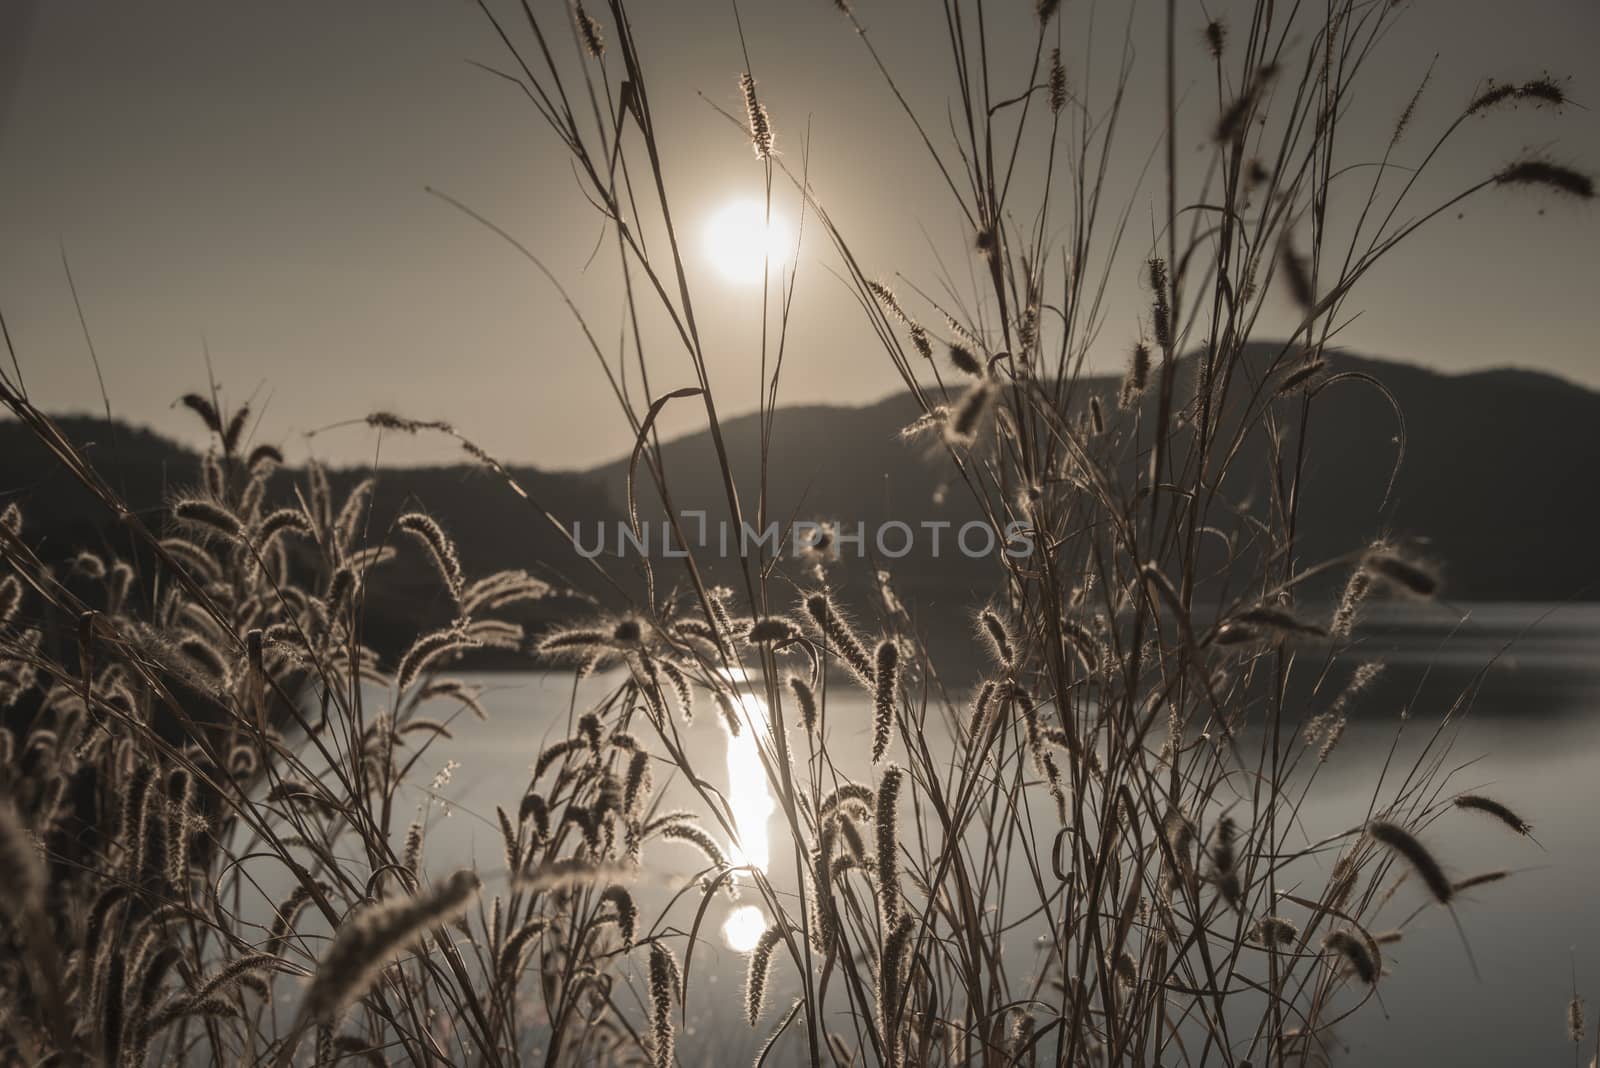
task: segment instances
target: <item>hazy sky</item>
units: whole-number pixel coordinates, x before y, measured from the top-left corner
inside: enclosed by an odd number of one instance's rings
[[[2,0],[0,25],[0,296],[33,398],[52,410],[96,411],[101,399],[61,262],[68,255],[116,413],[187,436],[172,399],[206,382],[205,350],[228,397],[265,403],[264,436],[338,460],[370,459],[372,436],[358,429],[301,438],[302,432],[382,408],[456,422],[507,459],[570,468],[619,454],[631,441],[592,357],[550,286],[497,239],[423,190],[445,189],[504,226],[551,264],[611,348],[621,327],[612,243],[584,270],[602,230],[554,137],[515,89],[466,62],[505,63],[505,55],[476,7],[458,0],[336,0],[102,2]],[[1341,337],[1347,347],[1453,370],[1508,364],[1542,368],[1597,386],[1596,212],[1584,206],[1491,191],[1381,267],[1354,303],[1365,312]],[[800,161],[809,127],[812,182],[873,271],[939,287],[938,256],[963,281],[973,257],[944,190],[861,45],[828,0],[748,0],[741,6],[756,72],[786,159]],[[1593,74],[1600,8],[1593,0],[1418,0],[1381,48],[1356,117],[1351,161],[1375,158],[1431,58],[1439,57],[1409,148],[1457,112],[1482,78],[1566,74],[1580,104],[1560,120],[1525,111],[1484,118],[1440,162],[1430,192],[1465,185],[1526,148],[1600,168],[1600,81]],[[742,60],[728,2],[652,0],[633,13],[668,150],[667,171],[689,247],[714,380],[726,412],[755,405],[758,313],[749,290],[728,285],[709,264],[700,235],[715,208],[758,191],[762,174],[743,139],[701,97],[736,110]],[[783,397],[789,401],[871,401],[898,382],[830,267],[832,254],[814,240],[803,246]],[[1101,362],[1112,367],[1138,329],[1137,266],[1161,209],[1154,187],[1134,188],[1137,169],[1159,138],[1160,5],[1147,0],[1137,17],[1138,60],[1113,183],[1134,200],[1129,257],[1115,275]],[[937,133],[951,88],[937,4],[856,0],[862,21]],[[1200,4],[1181,0],[1187,22],[1183,115],[1196,135],[1178,148],[1183,165],[1202,168],[1217,102],[1206,90]],[[1089,56],[1108,75],[1116,59],[1122,3],[1102,0],[1093,38],[1086,0],[1066,0],[1063,42],[1075,86]],[[651,361],[658,390],[691,382],[683,352],[664,341]],[[1029,26],[1030,0],[1003,0],[995,34],[1003,43]],[[450,450],[436,444],[387,450],[390,459],[444,458]],[[688,405],[667,426],[695,427]],[[559,26],[562,6],[533,0]]]

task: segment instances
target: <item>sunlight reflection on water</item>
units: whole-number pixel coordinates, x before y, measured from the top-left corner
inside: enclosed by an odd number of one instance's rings
[[[728,776],[727,799],[733,815],[737,840],[730,843],[730,855],[734,864],[752,867],[764,873],[768,871],[770,860],[769,820],[775,807],[761,758],[759,739],[767,735],[769,728],[769,711],[764,699],[749,691],[747,677],[737,689],[741,727],[736,735],[724,721]],[[725,943],[736,952],[748,952],[754,948],[767,925],[766,916],[759,907],[747,904],[731,911],[721,929]]]
[[[728,800],[733,813],[738,840],[730,844],[734,864],[750,866],[766,872],[770,862],[768,823],[775,806],[761,759],[758,739],[768,733],[768,712],[765,700],[753,694],[741,691],[739,697],[744,728],[735,736],[724,723],[727,736]]]

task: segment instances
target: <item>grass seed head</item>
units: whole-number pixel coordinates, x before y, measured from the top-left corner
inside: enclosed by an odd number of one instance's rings
[[[1454,799],[1453,803],[1457,808],[1481,812],[1493,817],[1520,835],[1529,836],[1532,830],[1532,825],[1502,803],[1487,797],[1475,794],[1463,794]]]
[[[1541,159],[1525,159],[1508,165],[1496,174],[1495,181],[1499,184],[1548,189],[1557,193],[1583,200],[1594,199],[1594,182],[1591,176],[1564,165]]]
[[[899,649],[895,641],[887,638],[878,645],[876,653],[874,704],[874,737],[872,749],[872,763],[880,763],[887,751],[893,730],[898,681]]]
[[[1367,825],[1367,830],[1373,839],[1403,857],[1416,871],[1436,900],[1442,904],[1448,904],[1454,895],[1454,887],[1435,858],[1410,832],[1388,821],[1374,820]]]
[[[341,923],[318,965],[306,994],[304,1010],[310,1018],[329,1026],[334,1023],[347,1007],[369,989],[395,954],[424,937],[430,929],[449,922],[466,909],[479,890],[479,881],[474,872],[463,870],[427,887],[415,896],[402,895],[361,909]]]
[[[1009,669],[1015,667],[1015,648],[1009,631],[994,609],[984,609],[979,614],[979,626],[989,645],[991,653],[1000,665]]]
[[[401,516],[396,522],[398,529],[409,534],[421,543],[427,551],[446,587],[458,602],[464,586],[464,576],[461,563],[454,544],[436,521],[424,513],[412,512]]]
[[[676,1035],[672,1009],[679,985],[679,969],[677,961],[671,950],[660,942],[652,942],[650,950],[649,979],[650,1011],[650,1050],[655,1068],[671,1068],[675,1060],[675,1041]]]
[[[748,130],[753,150],[758,159],[767,160],[772,156],[774,139],[769,117],[766,109],[757,96],[755,80],[749,72],[740,74],[740,90],[745,104]]]
[[[771,968],[775,950],[784,937],[785,929],[781,921],[771,925],[763,931],[750,955],[747,969],[745,989],[745,1014],[751,1027],[756,1027],[765,1005]]]
[[[898,804],[904,773],[898,766],[891,764],[885,769],[877,790],[875,820],[876,844],[876,864],[881,925],[885,931],[891,929],[900,912],[898,814]]]
[[[1208,21],[1204,29],[1204,34],[1207,47],[1210,54],[1214,59],[1220,59],[1225,48],[1227,33],[1227,25],[1220,19],[1213,18]]]
[[[1374,985],[1378,977],[1378,963],[1366,940],[1351,931],[1342,929],[1331,932],[1324,937],[1323,944],[1325,948],[1337,954],[1354,975],[1367,985]]]
[[[787,684],[794,696],[800,712],[802,724],[807,733],[815,733],[818,722],[818,707],[814,691],[806,680],[797,675],[789,675]]]
[[[580,2],[575,5],[574,15],[577,28],[586,52],[594,59],[601,59],[605,50],[604,38],[599,25],[594,18],[587,13],[582,3]]]

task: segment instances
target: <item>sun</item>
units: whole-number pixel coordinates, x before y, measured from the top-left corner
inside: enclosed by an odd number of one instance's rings
[[[764,202],[753,199],[737,199],[724,204],[708,219],[705,231],[705,250],[709,260],[726,281],[740,286],[755,286],[761,284],[768,270],[777,270],[793,256],[793,233],[786,219],[776,209],[769,214]]]

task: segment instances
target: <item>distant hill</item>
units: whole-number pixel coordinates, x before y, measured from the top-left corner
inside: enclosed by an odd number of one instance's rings
[[[556,530],[495,476],[476,465],[380,469],[372,504],[368,541],[385,541],[398,514],[421,507],[438,517],[454,537],[470,576],[512,567],[526,568],[556,585],[587,590],[591,571]],[[79,485],[22,425],[0,420],[0,508],[13,499],[21,504],[25,518],[24,535],[45,560],[64,560],[84,547],[128,556],[133,549],[128,533],[109,521],[103,506]],[[170,498],[196,486],[202,477],[199,454],[150,431],[87,417],[64,417],[57,423],[124,499],[155,531],[165,530],[164,509]],[[422,628],[448,623],[450,611],[434,578],[424,568],[393,566],[379,570],[368,586],[367,641],[380,650],[392,651]],[[515,477],[551,513],[589,518],[614,514],[601,487],[590,475],[522,469]],[[337,505],[359,480],[373,474],[370,469],[348,468],[330,471],[330,484]],[[275,504],[288,504],[304,472],[287,468],[274,478]],[[569,615],[573,605],[560,601],[530,610],[523,620],[538,627],[548,614]]]
[[[1330,358],[1330,372],[1369,374],[1392,393],[1406,417],[1407,449],[1387,510],[1383,495],[1397,457],[1399,428],[1391,405],[1377,390],[1352,380],[1332,386],[1319,396],[1310,426],[1298,556],[1308,563],[1358,549],[1383,533],[1424,541],[1443,569],[1448,596],[1462,600],[1600,600],[1600,557],[1593,551],[1600,501],[1589,488],[1600,467],[1600,394],[1547,374],[1512,369],[1449,376],[1407,364],[1343,354]],[[769,517],[833,518],[854,521],[949,519],[958,524],[975,515],[965,486],[950,483],[942,506],[934,498],[955,474],[942,454],[928,460],[926,446],[904,444],[895,435],[920,411],[908,394],[863,407],[810,406],[779,409],[769,465]],[[677,509],[727,513],[710,438],[704,431],[663,447]],[[992,590],[992,567],[955,556],[929,562],[915,554],[895,566],[897,590],[960,601],[967,589]],[[724,434],[740,485],[754,485],[759,467],[759,427],[754,415],[724,421]],[[1265,488],[1249,481],[1266,469],[1262,434],[1247,440],[1227,489],[1231,496],[1264,507]],[[622,502],[626,463],[622,461],[596,469],[613,502]],[[1089,379],[1080,400],[1096,393],[1112,410],[1116,380]],[[1257,346],[1244,363],[1258,367],[1275,347]],[[1181,370],[1176,397],[1186,400],[1192,388]]]
[[[1373,388],[1352,382],[1331,387],[1318,401],[1310,429],[1299,557],[1308,562],[1359,548],[1381,532],[1424,539],[1444,568],[1450,597],[1460,600],[1600,600],[1600,562],[1592,547],[1600,508],[1590,482],[1600,465],[1600,394],[1538,372],[1500,370],[1451,376],[1393,362],[1340,354],[1331,369],[1369,374],[1390,390],[1405,412],[1408,446],[1388,511],[1381,504],[1396,453],[1397,423],[1388,402]],[[768,520],[823,519],[874,527],[885,520],[965,522],[977,513],[946,460],[896,436],[919,412],[910,395],[897,395],[867,406],[804,406],[779,409],[769,464]],[[434,513],[456,538],[470,572],[528,566],[559,582],[602,593],[589,567],[558,532],[491,474],[465,466],[382,469],[372,527],[381,532],[399,511],[419,504]],[[0,421],[0,500],[22,501],[29,535],[47,558],[116,543],[119,536],[95,501],[66,476],[23,427]],[[199,456],[152,431],[73,416],[60,422],[135,509],[157,517],[170,494],[199,480]],[[592,546],[596,523],[606,524],[608,551],[615,547],[615,524],[625,513],[626,457],[588,471],[559,473],[518,466],[512,473],[544,507],[567,522],[578,521],[583,540]],[[936,561],[920,550],[892,564],[896,591],[933,627],[962,625],[972,599],[993,589],[993,564],[946,552]],[[678,511],[704,510],[714,522],[728,512],[708,432],[666,442],[662,452]],[[761,453],[757,419],[742,415],[723,424],[748,519],[752,521]],[[1242,474],[1264,470],[1264,442],[1258,433],[1246,443],[1227,493],[1264,508],[1265,493]],[[442,613],[436,596],[397,577],[391,590],[402,621]],[[639,588],[636,562],[607,560],[626,586]],[[660,514],[641,466],[640,506],[647,519]],[[1113,379],[1088,381],[1080,398],[1114,395]],[[340,494],[368,471],[341,469],[332,478]],[[871,578],[859,564],[841,572],[847,585]],[[660,571],[678,580],[669,560]]]

